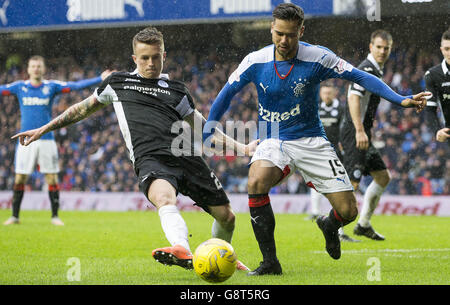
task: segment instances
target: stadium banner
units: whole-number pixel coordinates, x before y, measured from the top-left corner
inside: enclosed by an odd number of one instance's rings
[[[142,193],[138,192],[121,193],[109,192],[66,192],[62,191],[60,195],[60,204],[61,210],[72,211],[155,211],[155,209],[148,201]],[[383,195],[377,208],[374,214],[391,215],[421,215],[450,216],[450,196],[405,196]],[[274,213],[282,213],[299,214],[308,212],[310,205],[310,196],[306,194],[295,195],[285,194],[272,194],[270,197]],[[25,193],[21,207],[24,210],[50,210],[50,202],[47,192],[31,191]],[[248,196],[245,194],[230,194],[229,197],[233,210],[239,213],[245,213],[249,212],[248,203]],[[178,199],[177,207],[182,211],[199,211],[202,209],[192,204],[194,203],[190,198],[180,195]],[[12,195],[12,191],[0,191],[0,209],[11,209]],[[325,214],[329,212],[330,206],[324,198],[321,204],[322,213]],[[361,208],[362,196],[357,196],[358,203]]]
[[[113,27],[144,24],[200,22],[225,20],[230,22],[245,19],[254,19],[271,18],[271,12],[276,5],[285,2],[290,2],[300,5],[304,10],[306,15],[312,16],[329,15],[333,14],[333,0],[320,0],[316,1],[302,0],[181,0],[174,1],[160,0],[43,0],[36,1],[24,0],[0,0],[0,31],[38,30],[107,27]]]
[[[409,16],[432,15],[448,15],[450,12],[450,0],[335,0],[333,3],[333,15],[367,17],[367,21],[380,21],[386,17],[402,17]]]

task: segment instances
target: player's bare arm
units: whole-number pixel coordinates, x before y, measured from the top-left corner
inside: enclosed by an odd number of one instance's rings
[[[26,146],[34,141],[38,140],[43,135],[49,132],[75,123],[89,116],[100,109],[106,106],[100,102],[93,96],[91,96],[86,99],[70,107],[60,115],[51,121],[47,124],[42,126],[39,128],[22,132],[15,135],[10,139],[19,138],[20,144]]]
[[[227,149],[233,150],[237,155],[249,156],[253,155],[260,140],[251,141],[248,145],[236,141],[219,130],[217,128],[211,141],[216,147],[223,147],[223,153],[225,153]],[[199,111],[195,110],[194,112],[186,117],[185,120],[190,124],[191,128],[195,128],[194,123],[195,120],[202,122],[202,131],[206,121],[206,120],[203,116]]]
[[[354,126],[356,131],[355,135],[356,141],[356,148],[362,150],[367,150],[369,146],[369,142],[368,137],[364,129],[361,118],[360,96],[354,94],[350,94],[348,101],[349,109],[352,120]]]
[[[443,128],[439,130],[438,130],[436,134],[436,140],[440,142],[446,142],[450,137],[450,128]]]
[[[400,104],[404,107],[414,107],[416,108],[416,112],[419,113],[424,109],[427,103],[427,101],[426,97],[433,95],[429,92],[421,92],[421,93],[414,95],[413,95],[412,99],[408,98],[403,100]]]

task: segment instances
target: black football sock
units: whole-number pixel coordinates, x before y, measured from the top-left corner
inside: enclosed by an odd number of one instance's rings
[[[51,204],[52,218],[54,217],[58,217],[59,203],[59,188],[57,184],[55,185],[49,185],[49,196]]]
[[[24,184],[14,184],[13,189],[12,208],[12,216],[19,218],[20,208],[24,193]]]
[[[268,194],[249,195],[249,205],[252,227],[261,252],[263,256],[263,261],[277,261],[274,235],[275,225],[275,219]]]

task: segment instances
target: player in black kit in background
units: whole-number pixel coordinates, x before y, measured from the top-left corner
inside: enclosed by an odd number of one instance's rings
[[[345,109],[340,104],[339,100],[336,98],[337,92],[336,88],[330,83],[322,83],[320,88],[319,95],[320,99],[319,104],[319,113],[327,138],[333,145],[339,159],[339,160],[343,160],[339,139],[340,127]],[[311,208],[309,217],[307,219],[313,220],[320,216],[320,204],[324,196],[311,188]],[[356,240],[344,233],[343,226],[338,230],[340,241],[359,242]]]
[[[427,91],[430,91],[434,95],[428,100],[426,109],[427,121],[435,135],[437,141],[450,143],[449,139],[450,137],[450,28],[442,34],[440,49],[444,58],[441,64],[438,65],[431,68],[424,75]],[[445,120],[443,129],[441,128],[437,114],[437,108],[440,106],[442,112]]]
[[[386,188],[390,180],[390,174],[379,152],[371,143],[371,131],[376,114],[377,109],[380,102],[380,96],[375,95],[353,82],[349,87],[348,97],[348,101],[341,129],[340,137],[344,152],[344,167],[347,171],[354,189],[357,190],[362,176],[367,175],[372,176],[373,180],[369,185],[364,195],[363,205],[360,214],[359,220],[354,229],[354,234],[365,236],[374,240],[383,240],[386,238],[378,233],[372,228],[370,220],[374,211],[377,206],[381,196]],[[376,30],[371,35],[369,48],[370,52],[366,59],[356,68],[372,74],[381,79],[383,75],[383,70],[384,63],[388,60],[392,47],[393,40],[391,35],[387,32],[383,30]]]
[[[59,116],[42,127],[17,134],[13,138],[19,138],[21,145],[27,145],[40,138],[43,134],[79,121],[89,116],[98,110],[112,103],[139,182],[140,189],[152,204],[157,208],[164,233],[171,246],[153,250],[152,255],[159,262],[168,265],[177,265],[187,269],[192,269],[192,255],[189,244],[187,226],[176,205],[178,192],[191,197],[195,203],[215,218],[212,227],[212,236],[231,242],[235,224],[235,217],[226,194],[217,178],[201,156],[191,155],[174,156],[173,152],[181,147],[173,147],[173,140],[180,135],[172,131],[174,125],[185,120],[193,128],[195,122],[205,122],[203,116],[195,109],[192,97],[183,83],[169,80],[168,75],[161,73],[166,55],[162,33],[151,26],[137,33],[133,39],[133,60],[138,68],[132,73],[124,72],[114,73],[104,80],[92,96],[72,106]],[[239,155],[252,155],[257,145],[257,140],[247,145],[239,143],[217,131],[213,138],[217,146],[231,148]],[[246,266],[239,262],[236,269],[249,270]],[[193,144],[189,144],[187,152],[193,152]],[[194,132],[202,133],[201,123],[197,131],[194,127]]]

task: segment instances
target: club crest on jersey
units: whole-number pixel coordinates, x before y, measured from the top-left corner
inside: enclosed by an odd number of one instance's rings
[[[48,95],[50,90],[48,86],[44,86],[42,89],[42,93],[45,95]]]
[[[341,74],[345,72],[346,71],[351,72],[352,68],[352,65],[348,63],[344,60],[343,59],[339,59],[339,60],[335,67],[334,66],[334,71],[339,74]]]
[[[168,83],[163,80],[159,80],[158,83],[159,86],[164,88],[168,88],[169,87]]]
[[[295,97],[300,97],[302,94],[303,96],[305,84],[303,83],[301,78],[299,78],[299,82],[298,84],[295,80],[294,82],[295,86],[291,86],[292,89]]]

